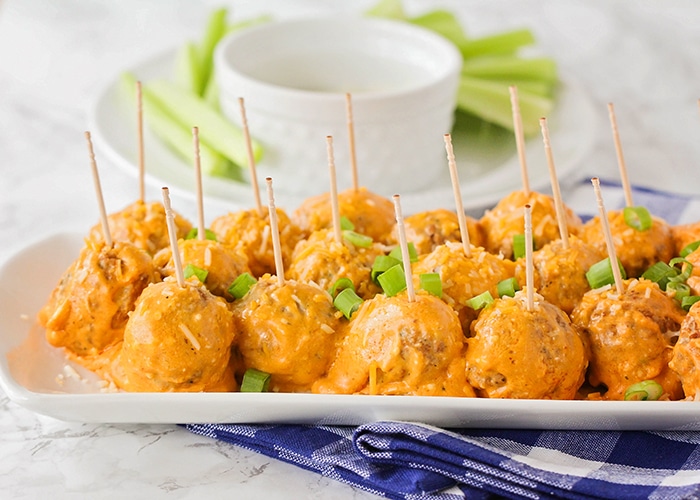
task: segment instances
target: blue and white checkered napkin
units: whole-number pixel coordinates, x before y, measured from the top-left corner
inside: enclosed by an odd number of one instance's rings
[[[447,499],[505,497],[509,498],[632,499],[644,498],[675,499],[700,497],[700,432],[539,431],[535,430],[445,430],[422,424],[390,421],[367,424],[359,427],[283,425],[188,425],[191,431],[228,442],[304,468],[382,496],[397,499]]]
[[[191,431],[235,444],[296,465],[382,496],[399,499],[446,499],[502,497],[519,498],[621,499],[654,498],[663,499],[700,498],[700,432],[654,432],[562,431],[478,429],[446,430],[418,423],[396,422],[377,422],[358,427],[283,425],[187,425]],[[633,192],[635,205],[641,205],[672,225],[700,220],[700,199],[635,188]],[[566,195],[567,204],[584,216],[596,215],[597,207],[590,182],[586,180],[575,185]],[[608,211],[624,207],[624,193],[618,184],[606,182],[601,187]]]

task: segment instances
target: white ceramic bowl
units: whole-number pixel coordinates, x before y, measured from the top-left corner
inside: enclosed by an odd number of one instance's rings
[[[263,157],[258,164],[258,175],[274,177],[276,190],[304,197],[329,190],[326,136],[332,135],[339,189],[350,187],[351,177],[345,94],[351,93],[359,182],[374,191],[385,194],[420,191],[428,186],[446,165],[443,137],[451,129],[462,57],[450,42],[427,30],[404,23],[378,19],[356,18],[312,18],[266,24],[229,36],[219,44],[215,56],[222,111],[234,122],[240,124],[239,96],[244,98],[250,132],[264,147]]]

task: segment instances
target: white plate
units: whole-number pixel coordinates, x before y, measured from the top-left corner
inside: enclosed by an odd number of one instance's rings
[[[513,138],[502,135],[496,146],[478,139],[483,130],[454,134],[453,140],[459,170],[462,194],[465,210],[476,215],[510,192],[522,186],[519,166]],[[547,117],[553,153],[560,182],[564,182],[584,159],[593,145],[598,118],[588,94],[573,82],[566,81],[560,88],[553,116]],[[99,153],[107,156],[108,160],[132,174],[137,175],[136,113],[133,101],[117,76],[98,93],[89,110],[89,126]],[[145,129],[145,160],[148,184],[157,188],[168,186],[175,197],[194,205],[194,180],[191,166],[179,158]],[[210,177],[203,180],[205,203],[217,215],[223,211],[252,207],[254,203],[250,186],[223,179]],[[443,175],[423,191],[411,193],[401,193],[404,210],[409,213],[446,206],[453,197],[446,160],[444,165],[437,166]],[[155,79],[172,79],[175,51],[169,51],[150,58],[127,69],[143,82]],[[527,145],[527,156],[530,184],[533,189],[548,189],[550,180],[542,142],[540,138],[532,138]],[[291,211],[304,200],[297,195],[285,193],[283,185],[275,186],[277,205]],[[387,196],[394,194],[390,186],[367,186],[371,190]],[[309,192],[306,196],[320,194]]]
[[[48,345],[42,329],[36,326],[35,317],[62,273],[77,256],[82,243],[82,235],[69,233],[48,237],[22,250],[0,268],[0,386],[14,402],[36,412],[64,420],[85,422],[162,423],[228,422],[233,423],[303,423],[351,425],[386,419],[417,421],[447,427],[529,428],[546,429],[597,429],[700,430],[700,402],[657,402],[498,400],[469,398],[248,393],[128,393],[101,392],[96,376],[71,364],[81,377],[66,376],[65,366],[69,364],[61,351]],[[57,381],[62,373],[64,382]]]

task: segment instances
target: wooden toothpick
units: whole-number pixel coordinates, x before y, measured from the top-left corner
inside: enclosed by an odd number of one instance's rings
[[[97,198],[101,224],[103,232],[105,243],[108,247],[113,247],[113,241],[109,227],[108,218],[105,206],[97,165],[90,132],[86,130],[85,135],[87,143],[90,162],[94,184],[94,187]]]
[[[525,151],[525,141],[521,115],[517,90],[517,86],[510,86],[509,89],[510,95],[514,129],[516,144],[521,172],[523,190],[526,196],[529,197],[530,193],[529,177]]]
[[[177,228],[176,228],[174,212],[171,207],[171,203],[169,193],[169,189],[163,186],[162,191],[163,203],[165,210],[167,227],[171,249],[173,261],[175,269],[177,282],[180,287],[185,287],[185,282],[184,273],[178,245]]]
[[[471,248],[466,217],[464,211],[460,185],[458,175],[456,161],[450,134],[444,134],[444,139],[450,173],[458,220],[464,253],[466,257],[471,257]]]
[[[633,206],[632,190],[628,178],[627,170],[622,148],[613,103],[608,103],[609,118],[611,125],[616,153],[620,176],[625,196],[626,206],[631,207]]]
[[[239,105],[241,117],[242,131],[243,131],[247,154],[250,179],[254,197],[255,205],[261,217],[264,213],[260,195],[257,177],[255,161],[251,138],[249,130],[245,108],[244,100],[241,96],[239,99]]]
[[[334,235],[336,242],[342,242],[342,233],[341,229],[339,205],[336,173],[333,146],[333,139],[331,135],[326,137],[328,163],[330,182],[330,198],[332,218],[332,224]]]
[[[557,176],[552,152],[551,148],[549,132],[546,118],[541,118],[540,123],[545,151],[549,170],[550,179],[555,205],[556,214],[562,245],[565,250],[569,248],[567,220],[561,195],[559,183]]]
[[[285,283],[284,272],[284,267],[282,255],[278,221],[275,203],[271,177],[267,177],[266,180],[267,185],[268,203],[270,225],[276,273],[279,286],[283,286]]]
[[[144,143],[143,120],[142,84],[139,80],[136,83],[137,107],[137,131],[138,153],[138,173],[139,195],[139,199],[142,203],[145,202],[145,150]]]
[[[409,251],[400,201],[400,195],[394,194],[393,199],[398,233],[406,284],[408,301],[413,303],[416,299],[412,278],[412,271]]]
[[[618,263],[616,252],[610,227],[600,188],[600,183],[599,178],[595,177],[591,179],[594,189],[599,210],[599,214],[601,221],[601,225],[603,229],[608,254],[616,288],[618,294],[622,294],[623,292],[622,278]]]
[[[526,306],[528,311],[532,311],[534,307],[534,272],[533,255],[532,216],[532,208],[529,204],[524,206],[524,222],[525,244],[526,272],[526,279],[527,301]]]
[[[349,141],[349,145],[350,163],[352,179],[352,186],[355,191],[359,191],[359,183],[357,166],[356,153],[354,127],[351,93],[346,93],[346,109],[347,129]]]
[[[204,218],[203,195],[200,150],[198,127],[192,127],[194,155],[194,165],[196,185],[196,191],[198,224],[197,225],[198,228],[197,233],[198,240],[203,241],[206,239],[206,232]]]

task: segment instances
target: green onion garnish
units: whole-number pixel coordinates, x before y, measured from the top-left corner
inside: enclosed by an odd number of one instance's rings
[[[674,291],[674,298],[680,302],[685,297],[690,296],[690,287],[686,283],[673,281],[668,283],[667,288],[668,291]]]
[[[657,382],[653,380],[647,380],[630,385],[625,392],[624,396],[624,400],[639,400],[643,401],[650,400],[658,400],[663,393],[663,387]]]
[[[197,238],[198,234],[198,229],[196,228],[192,228],[187,234],[185,237],[186,240],[193,239]],[[215,233],[209,229],[205,229],[205,239],[215,241],[217,241],[217,237]]]
[[[343,231],[347,230],[351,231],[355,229],[355,226],[350,219],[345,216],[341,216],[340,219],[340,226]]]
[[[187,264],[183,270],[184,278],[187,279],[195,275],[201,283],[205,282],[209,272],[208,270],[200,268],[192,264]]]
[[[586,277],[591,288],[596,289],[608,285],[614,284],[614,277],[609,257],[602,260],[592,265],[586,273]],[[618,264],[622,279],[626,279],[626,273],[618,258]]]
[[[700,301],[700,296],[686,296],[681,299],[681,306],[685,311],[689,311],[692,306],[697,302]]]
[[[244,272],[237,277],[229,287],[227,291],[236,299],[240,299],[246,295],[250,289],[257,281],[252,275],[247,272]]]
[[[351,230],[343,230],[342,233],[344,239],[356,247],[368,248],[373,244],[373,239],[369,236],[363,235],[355,232]]]
[[[436,296],[440,298],[442,297],[442,284],[441,279],[439,273],[423,273],[419,275],[420,288],[426,291],[431,294]]]
[[[390,297],[396,295],[407,288],[404,270],[402,264],[396,264],[379,275],[378,275],[377,279],[385,294]]]
[[[525,256],[525,234],[514,234],[513,237],[513,255],[514,261]]]
[[[676,268],[675,266],[680,263],[681,269],[680,273],[676,276],[669,279],[669,281],[684,282],[691,276],[694,266],[687,260],[681,257],[677,257],[669,260],[669,266]]]
[[[240,389],[240,392],[267,392],[269,387],[271,375],[267,373],[253,368],[249,368],[244,373]]]
[[[686,257],[693,252],[699,247],[700,247],[700,240],[699,240],[686,245],[680,252],[680,257]]]
[[[344,277],[337,280],[333,285],[329,291],[329,293],[334,299],[338,294],[338,293],[345,289],[351,289],[355,292],[355,286],[351,279],[347,278],[348,277]]]
[[[625,207],[623,210],[623,214],[625,222],[628,226],[638,231],[645,231],[651,228],[653,222],[651,216],[646,208],[641,206],[637,206],[635,207]]]
[[[401,260],[387,255],[380,255],[375,258],[370,274],[371,280],[378,284],[378,276],[389,269],[397,265],[401,265]]]
[[[414,244],[411,242],[407,242],[409,257],[410,262],[416,262],[418,259],[418,254]],[[400,246],[396,246],[390,251],[389,256],[402,262],[402,255]]]
[[[334,306],[344,314],[345,318],[350,319],[353,313],[359,308],[363,301],[355,292],[353,288],[345,288],[338,293],[333,302]]]
[[[481,309],[493,303],[494,299],[489,291],[486,291],[482,293],[468,300],[467,300],[465,304],[475,310]]]
[[[514,297],[516,291],[520,290],[520,288],[517,279],[513,277],[500,281],[497,285],[497,290],[499,297],[507,296]]]
[[[650,281],[657,283],[661,289],[665,291],[670,279],[678,276],[679,272],[677,269],[665,263],[660,261],[651,266],[643,273],[641,277]]]

